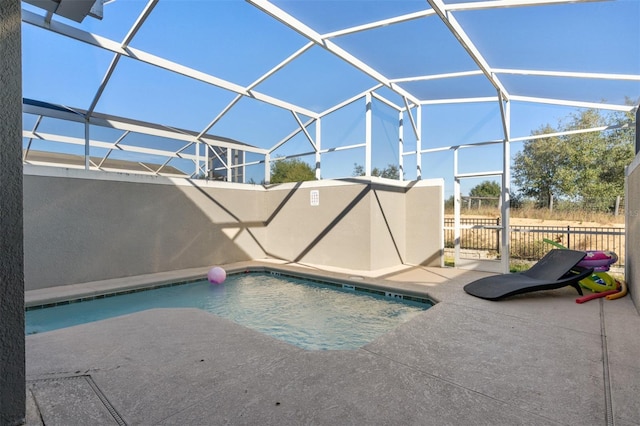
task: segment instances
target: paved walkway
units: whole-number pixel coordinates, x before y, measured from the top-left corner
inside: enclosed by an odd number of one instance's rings
[[[488,274],[447,268],[406,267],[368,274],[356,271],[329,271],[322,274],[358,282],[367,281],[417,294],[427,293],[440,303],[359,350],[348,351],[305,351],[197,309],[157,309],[27,337],[28,425],[224,425],[608,425],[640,425],[640,317],[629,297],[613,301],[596,300],[576,305],[574,289],[569,288],[519,296],[499,302],[484,301],[463,293],[462,285]],[[74,287],[74,293],[98,293],[106,288],[128,288],[158,281],[204,276],[206,270],[190,270],[126,280],[113,280]],[[25,296],[29,305],[46,303],[60,297],[69,297],[69,288],[32,291]],[[321,273],[317,269],[298,265],[278,265],[309,274]],[[233,265],[237,270],[260,265],[249,263]]]

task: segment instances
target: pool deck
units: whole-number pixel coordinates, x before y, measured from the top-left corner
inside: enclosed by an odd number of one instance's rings
[[[448,268],[404,267],[370,273],[343,270],[321,271],[310,266],[272,263],[277,268],[359,282],[365,281],[411,293],[428,293],[439,304],[360,349],[348,351],[306,351],[197,309],[157,309],[26,337],[27,399],[27,425],[348,425],[640,425],[640,316],[629,297],[611,301],[600,299],[577,305],[573,288],[526,294],[494,303],[466,295],[462,286],[489,273]],[[132,289],[152,283],[183,280],[206,275],[206,268],[27,292],[26,301],[29,307],[72,297],[84,297],[108,291]],[[229,265],[234,270],[262,267],[265,261]]]

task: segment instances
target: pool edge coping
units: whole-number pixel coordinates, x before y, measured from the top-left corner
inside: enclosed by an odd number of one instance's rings
[[[195,268],[193,269],[130,277],[86,283],[74,284],[26,291],[24,310],[31,310],[53,306],[62,305],[84,301],[149,290],[156,288],[185,284],[206,279],[208,268]],[[428,299],[432,306],[440,302],[428,292],[403,288],[399,283],[382,279],[334,272],[324,270],[310,271],[302,266],[265,263],[254,263],[249,265],[222,265],[228,274],[239,274],[247,272],[258,273],[278,273],[296,278],[306,279],[333,284],[344,284],[358,288],[404,295],[414,298]]]

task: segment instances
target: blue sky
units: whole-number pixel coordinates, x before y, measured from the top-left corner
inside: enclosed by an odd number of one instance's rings
[[[453,12],[491,68],[521,69],[640,75],[640,0],[617,1]],[[160,0],[129,46],[246,87],[308,42],[306,38],[242,0],[212,1]],[[95,111],[192,130],[200,131],[236,96],[228,91],[126,57],[121,59]],[[474,70],[474,62],[436,15],[331,39],[390,79]],[[28,24],[23,24],[23,96],[87,110],[114,54]],[[319,113],[375,85],[376,81],[316,45],[254,89]],[[423,105],[422,149],[499,139],[503,138],[498,103]],[[425,1],[385,0],[303,1],[276,1],[272,2],[320,34],[429,8]],[[510,94],[588,102],[624,103],[625,96],[637,101],[640,96],[640,82],[497,74]],[[256,146],[271,147],[298,127],[291,112],[244,97],[209,133],[231,138]],[[87,18],[81,25],[59,17],[53,19],[120,43],[147,2],[132,0],[116,0],[104,5],[104,20]],[[493,96],[497,92],[484,76],[472,76],[399,84],[423,100]],[[363,142],[365,137],[364,100],[359,100],[322,120],[322,148],[334,148]],[[398,112],[379,101],[373,100],[373,167],[397,163]],[[554,126],[577,108],[511,101],[512,137],[524,137],[547,123]],[[463,150],[460,154],[460,173],[501,169],[500,145]],[[364,148],[323,154],[323,178],[351,176],[354,163],[364,164]],[[422,155],[423,178],[445,177],[447,197],[453,191],[451,152]],[[273,154],[282,155],[311,151],[311,144],[300,134]],[[405,115],[405,151],[415,150],[415,138]],[[415,179],[415,157],[405,156],[406,179]],[[56,122],[42,124],[74,136],[83,130],[76,125],[61,130]],[[400,106],[403,100],[386,88],[378,92]],[[104,140],[113,140],[118,134],[103,130],[95,132]],[[253,166],[248,172],[261,181],[262,166]],[[24,9],[43,16],[45,12],[25,4]],[[465,182],[463,193],[482,179]],[[172,144],[140,138],[142,144]],[[29,129],[34,117],[25,117],[25,129]],[[514,142],[512,149],[515,153],[522,145]]]

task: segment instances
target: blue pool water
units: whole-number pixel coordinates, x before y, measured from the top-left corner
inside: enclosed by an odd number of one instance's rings
[[[26,311],[26,334],[34,334],[154,308],[191,307],[199,308],[276,338],[306,349],[321,350],[358,348],[413,317],[428,308],[430,304],[396,299],[360,291],[338,289],[334,287],[295,278],[258,273],[229,275],[222,285],[213,285],[202,281],[40,309],[34,309]]]

